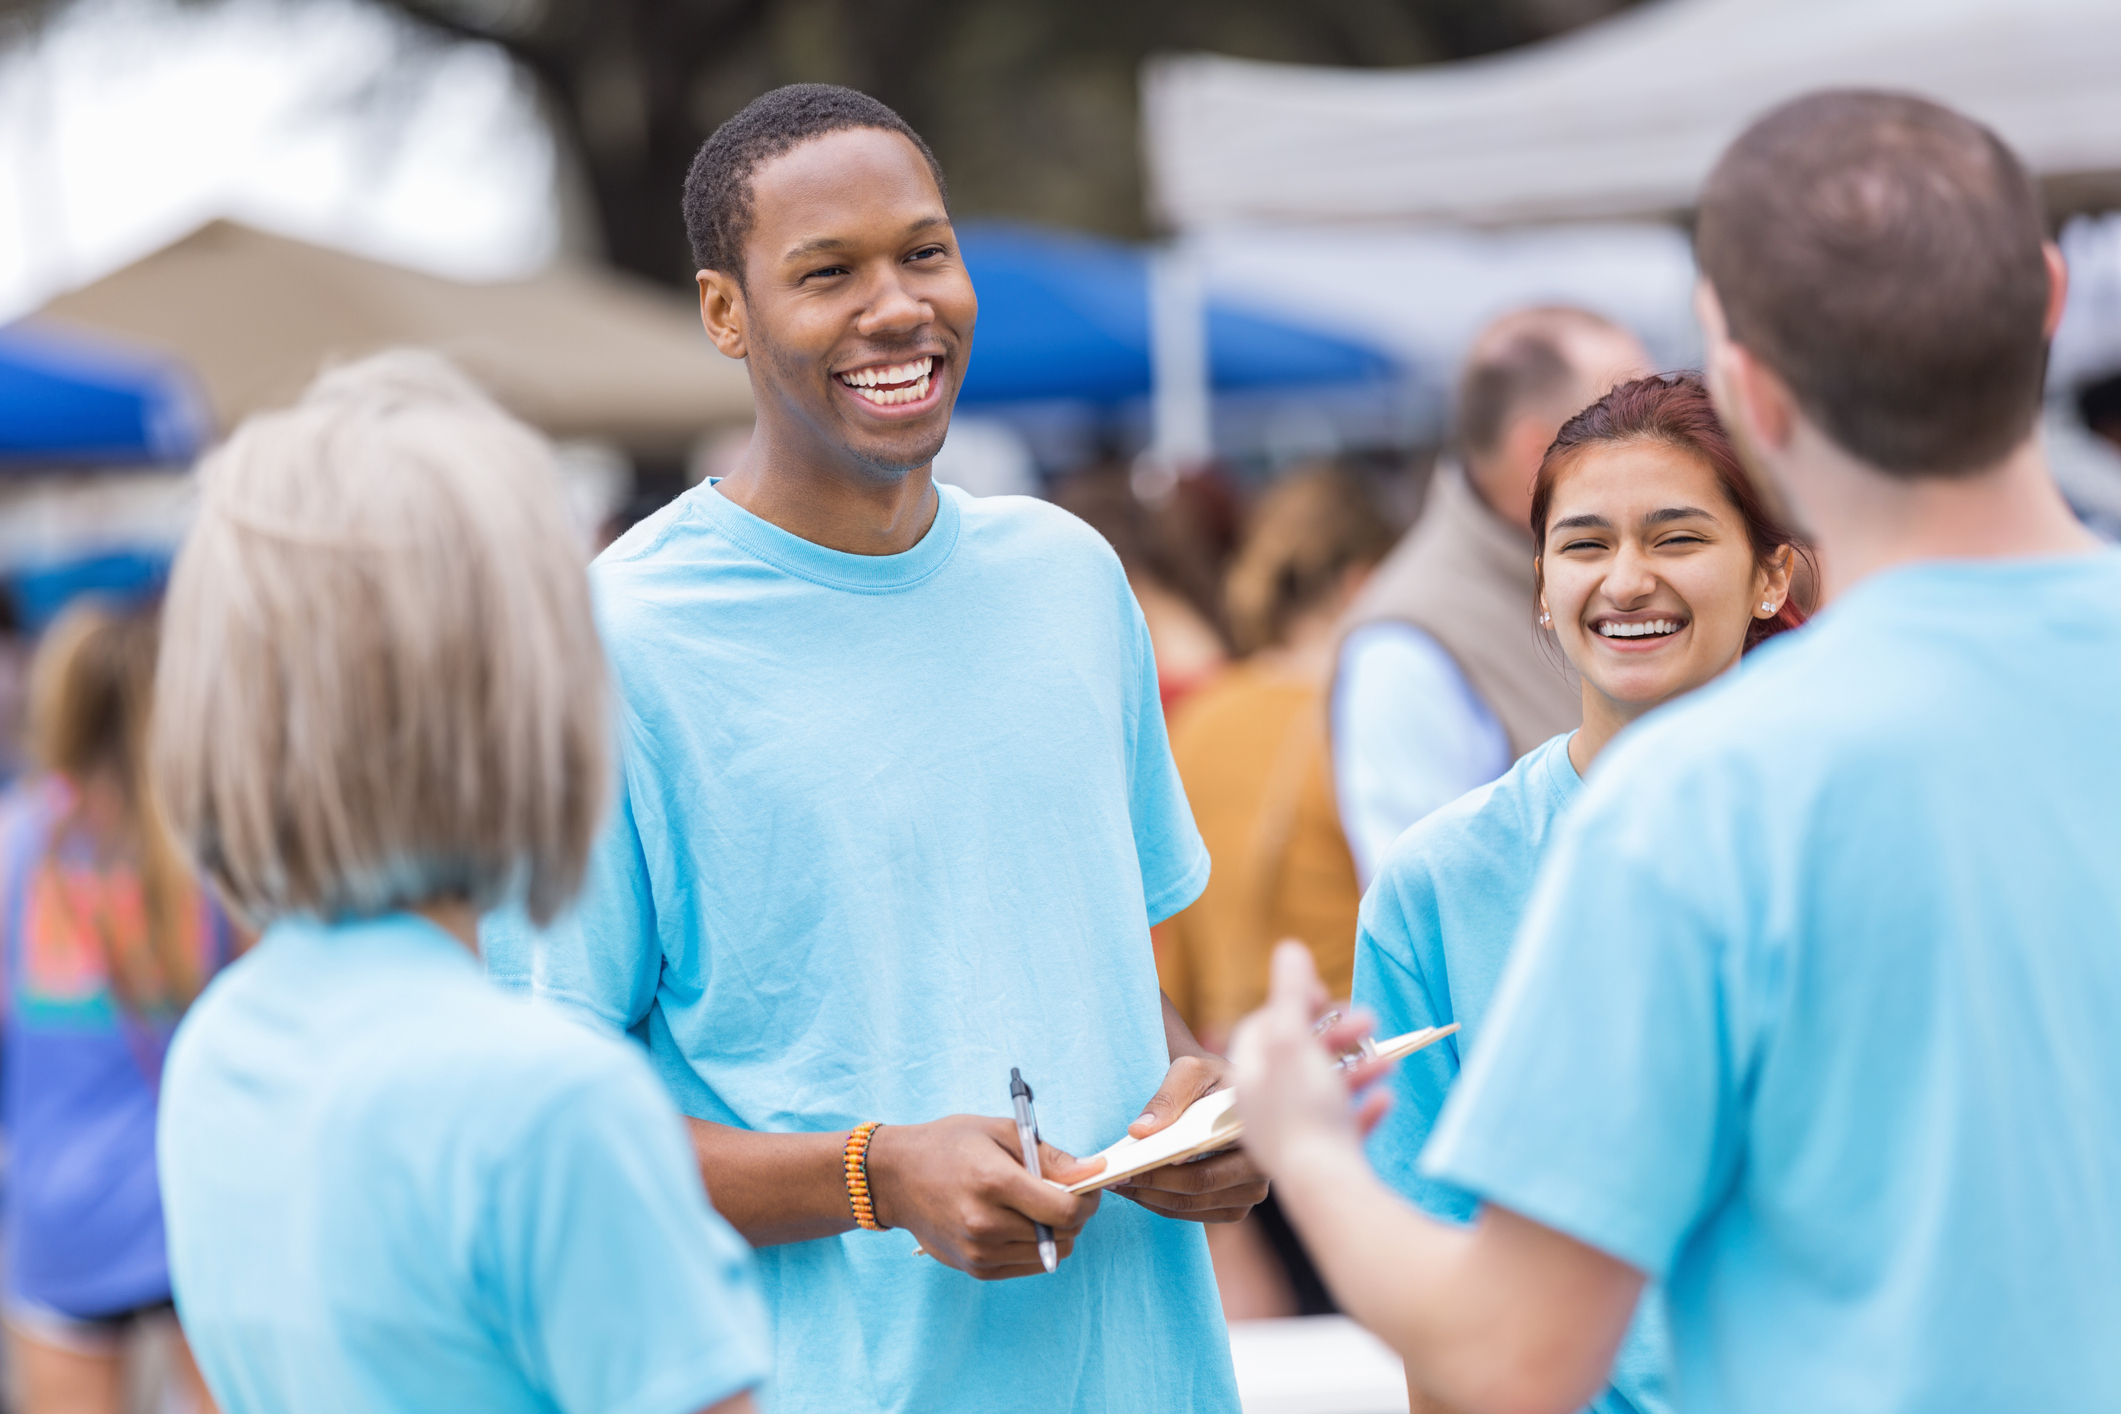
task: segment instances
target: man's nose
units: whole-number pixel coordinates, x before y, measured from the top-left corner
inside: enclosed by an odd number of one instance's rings
[[[859,332],[865,335],[908,332],[933,321],[933,311],[930,305],[910,292],[895,271],[880,278],[858,324]]]

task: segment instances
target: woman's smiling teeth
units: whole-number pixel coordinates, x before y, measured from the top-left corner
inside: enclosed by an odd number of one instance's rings
[[[836,375],[843,385],[873,404],[887,406],[918,401],[926,397],[929,391],[934,358],[927,356],[907,363],[873,366],[846,371]]]
[[[1658,619],[1638,622],[1603,621],[1595,625],[1595,630],[1599,635],[1609,638],[1637,638],[1666,636],[1677,632],[1682,626],[1680,621]]]

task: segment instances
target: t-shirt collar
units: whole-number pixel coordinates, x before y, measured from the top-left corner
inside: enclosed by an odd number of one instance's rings
[[[937,515],[928,530],[914,546],[898,555],[870,556],[837,551],[797,536],[748,511],[722,495],[713,481],[700,491],[699,504],[706,519],[733,542],[761,560],[788,573],[823,586],[862,593],[890,593],[914,587],[936,573],[949,559],[959,534],[961,515],[954,491],[937,483]]]

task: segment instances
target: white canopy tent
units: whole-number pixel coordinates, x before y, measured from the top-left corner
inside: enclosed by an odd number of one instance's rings
[[[1697,360],[1690,245],[1679,223],[1720,151],[1747,122],[1778,101],[1824,85],[1880,86],[1927,93],[1989,122],[2027,159],[2060,211],[2121,207],[2121,5],[2111,0],[1654,0],[1564,37],[1490,58],[1406,71],[1335,70],[1190,55],[1154,61],[1143,70],[1144,138],[1152,213],[1178,233],[1174,253],[1196,269],[1199,286],[1223,301],[1302,307],[1307,320],[1376,340],[1407,359],[1430,430],[1442,419],[1445,389],[1468,340],[1489,317],[1514,304],[1557,301],[1586,305],[1637,329],[1666,368]],[[2053,363],[2058,386],[2121,358],[2121,221],[2075,222],[2064,238],[2074,273],[2071,303]]]
[[[1691,305],[1695,268],[1687,235],[1672,223],[1568,223],[1497,231],[1439,227],[1244,225],[1188,232],[1179,244],[1218,301],[1300,312],[1307,323],[1357,336],[1400,357],[1410,375],[1411,424],[1424,441],[1440,435],[1445,405],[1463,352],[1481,328],[1506,309],[1536,304],[1568,304],[1594,310],[1637,332],[1660,368],[1684,368],[1698,364],[1701,344]]]
[[[1179,231],[1250,221],[1505,223],[1670,216],[1686,210],[1719,152],[1751,118],[1778,101],[1818,87],[1855,85],[1920,91],[1988,122],[2026,159],[2064,206],[2121,205],[2121,6],[2110,0],[1657,0],[1598,25],[1496,57],[1410,71],[1323,69],[1192,55],[1155,61],[1144,73],[1144,116],[1152,211]]]

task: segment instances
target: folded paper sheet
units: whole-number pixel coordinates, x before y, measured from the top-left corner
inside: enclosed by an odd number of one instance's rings
[[[1077,1194],[1112,1186],[1149,1170],[1171,1163],[1183,1162],[1233,1147],[1244,1129],[1234,1109],[1235,1091],[1227,1088],[1200,1098],[1169,1126],[1145,1138],[1126,1137],[1088,1159],[1104,1158],[1106,1167],[1093,1176],[1071,1185],[1068,1191]],[[1425,1029],[1370,1044],[1366,1057],[1390,1061],[1408,1055],[1459,1029],[1456,1025]]]

